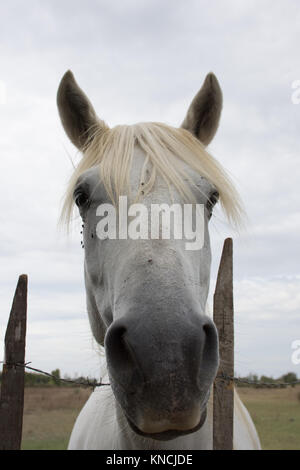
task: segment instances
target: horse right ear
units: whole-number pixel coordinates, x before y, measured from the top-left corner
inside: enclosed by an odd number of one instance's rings
[[[60,83],[57,94],[57,104],[61,121],[66,133],[74,145],[80,150],[83,148],[101,122],[98,118],[91,103],[87,97],[77,84],[72,72],[69,70],[64,75]]]
[[[222,92],[217,79],[213,73],[209,73],[206,78],[202,87],[193,100],[188,110],[186,117],[181,126],[183,128],[189,131],[205,145],[209,144],[213,138],[217,130],[222,108]]]

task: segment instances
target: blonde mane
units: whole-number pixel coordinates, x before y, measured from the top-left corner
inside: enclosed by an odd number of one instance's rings
[[[99,175],[113,203],[119,200],[119,196],[127,194],[130,189],[130,173],[133,161],[134,146],[139,145],[146,155],[145,163],[141,175],[142,186],[137,196],[149,193],[153,187],[157,173],[161,175],[170,189],[173,184],[186,201],[191,201],[193,197],[191,189],[192,182],[183,169],[183,164],[187,164],[192,169],[212,183],[219,192],[221,205],[229,221],[237,228],[240,224],[243,211],[239,196],[233,184],[223,168],[207,151],[200,141],[189,132],[181,128],[174,128],[161,123],[140,123],[132,125],[120,125],[110,129],[101,121],[83,150],[83,157],[74,171],[67,188],[61,216],[61,221],[69,223],[74,205],[73,200],[73,194],[77,180],[85,171],[94,166],[99,166]],[[146,165],[150,162],[152,170],[148,182],[143,178]]]

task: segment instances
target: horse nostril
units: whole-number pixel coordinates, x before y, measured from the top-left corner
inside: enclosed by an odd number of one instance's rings
[[[111,362],[116,365],[123,361],[127,354],[125,345],[124,340],[124,336],[126,332],[126,327],[112,324],[107,333],[105,340],[105,346],[109,355]]]
[[[125,381],[127,382],[129,377],[133,372],[136,366],[135,358],[130,346],[126,338],[127,330],[125,325],[116,323],[112,324],[107,333],[105,339],[105,346],[108,363],[112,372],[116,375],[121,382]]]
[[[203,325],[203,329],[206,336],[207,337],[209,337],[214,334],[215,327],[214,326],[212,323],[207,323]]]
[[[219,357],[218,348],[218,335],[217,330],[213,322],[209,319],[203,326],[203,330],[205,335],[204,343],[203,358],[204,361],[207,361],[207,364],[218,364]]]

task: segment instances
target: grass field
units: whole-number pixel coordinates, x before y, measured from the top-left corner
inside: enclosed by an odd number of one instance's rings
[[[71,431],[77,415],[90,394],[90,390],[79,388],[25,388],[25,401],[22,448],[39,450],[66,449]],[[264,449],[295,449],[300,450],[300,401],[298,397],[300,393],[300,387],[275,390],[246,388],[239,389],[240,396],[247,407],[255,423]]]
[[[255,424],[260,438],[263,450],[300,450],[300,385],[294,388],[278,389],[264,389],[242,388],[238,389],[241,398],[250,413]]]
[[[31,450],[48,450],[53,449],[62,450],[67,448],[70,435],[72,429],[76,418],[79,412],[91,393],[90,389],[75,387],[77,388],[50,387],[52,388],[25,388],[24,418],[23,423],[23,430],[22,449]]]

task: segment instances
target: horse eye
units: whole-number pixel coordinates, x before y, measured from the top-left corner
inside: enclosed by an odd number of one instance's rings
[[[85,203],[86,204],[89,199],[88,195],[85,193],[79,193],[79,194],[75,196],[75,203],[78,207],[82,207]]]
[[[219,196],[219,195],[218,191],[214,191],[210,196],[209,201],[210,199],[211,204],[214,205],[218,202]]]
[[[206,205],[208,210],[211,212],[214,206],[218,201],[219,197],[219,193],[216,191],[214,191],[209,197]]]

